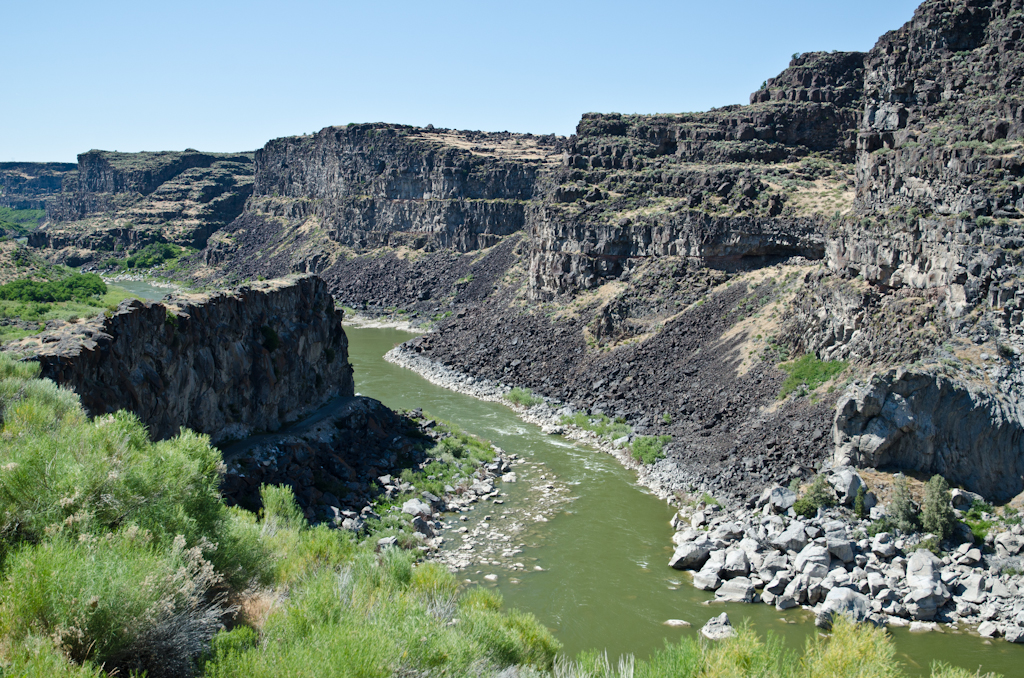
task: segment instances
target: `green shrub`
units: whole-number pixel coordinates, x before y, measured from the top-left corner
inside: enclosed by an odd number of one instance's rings
[[[905,534],[911,534],[919,528],[918,515],[918,510],[911,497],[908,483],[905,476],[897,474],[894,480],[892,499],[890,505],[890,512],[893,525]]]
[[[823,362],[810,353],[792,362],[779,364],[779,368],[788,373],[788,375],[782,386],[778,398],[782,399],[801,388],[812,391],[847,369],[848,365],[847,361],[831,361]]]
[[[812,518],[817,515],[818,508],[833,507],[836,503],[835,495],[824,474],[817,474],[808,489],[794,504],[793,509],[796,514],[806,518]]]
[[[143,659],[155,652],[161,661],[187,665],[198,657],[220,624],[223,608],[207,600],[207,593],[219,580],[203,557],[201,548],[186,549],[182,537],[169,549],[155,548],[151,534],[133,526],[103,537],[71,539],[57,538],[40,545],[25,545],[8,557],[3,585],[2,632],[8,638],[21,641],[28,634],[53,637],[77,661],[91,660],[116,666],[152,669],[154,663]],[[165,652],[176,645],[176,653]]]
[[[72,300],[85,300],[105,294],[107,290],[106,284],[97,274],[75,274],[61,280],[41,282],[28,279],[19,279],[0,286],[0,300],[49,303],[56,302],[64,302]]]
[[[125,261],[125,265],[129,268],[151,268],[161,264],[166,261],[175,259],[180,256],[183,250],[179,247],[168,243],[152,243],[141,250],[135,253]]]
[[[934,475],[926,485],[923,509],[921,515],[921,524],[925,531],[934,534],[940,541],[952,535],[955,526],[957,521],[951,505],[951,497],[949,485],[941,475]]]
[[[865,502],[867,492],[865,487],[862,483],[858,488],[858,489],[855,497],[853,511],[858,518],[863,519],[868,515]]]
[[[889,516],[883,516],[883,517],[870,523],[868,526],[866,531],[868,536],[873,537],[881,533],[891,533],[896,529],[896,525]]]
[[[671,441],[673,437],[666,435],[661,436],[642,436],[635,439],[631,446],[631,453],[633,458],[645,464],[652,464],[661,459],[665,456],[663,449],[665,445]]]
[[[990,529],[994,523],[993,521],[984,519],[983,515],[993,513],[994,509],[991,505],[980,499],[976,499],[972,504],[965,516],[964,521],[970,528],[975,539],[980,542],[986,538]]]
[[[543,398],[534,395],[530,389],[517,387],[510,390],[503,398],[514,404],[523,407],[531,407],[540,404],[544,402]]]

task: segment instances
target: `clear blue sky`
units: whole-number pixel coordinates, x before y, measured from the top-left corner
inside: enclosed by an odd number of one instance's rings
[[[3,12],[5,61],[0,82],[0,160],[74,161],[76,154],[94,148],[123,151],[197,149],[213,151],[253,150],[272,138],[315,131],[329,125],[378,121],[493,131],[571,134],[582,112],[640,113],[695,111],[748,101],[749,92],[786,67],[793,52],[821,50],[869,50],[881,34],[909,21],[918,2],[906,0],[836,0],[602,1],[433,2],[217,1],[6,0]]]

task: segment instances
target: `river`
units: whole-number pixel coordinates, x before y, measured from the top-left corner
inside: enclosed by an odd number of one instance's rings
[[[816,630],[811,613],[800,609],[780,612],[768,605],[708,604],[714,595],[691,587],[688,573],[674,571],[666,565],[671,554],[671,508],[636,484],[634,475],[609,455],[540,432],[538,427],[522,422],[512,410],[498,403],[486,402],[436,386],[410,371],[383,361],[384,352],[416,335],[393,329],[347,328],[357,391],[396,409],[423,408],[429,415],[449,420],[511,452],[542,465],[523,467],[521,478],[533,473],[551,474],[570,486],[573,498],[547,522],[533,523],[519,539],[527,548],[514,559],[524,564],[526,572],[511,572],[498,567],[472,566],[461,575],[478,584],[499,588],[506,605],[531,612],[553,631],[570,655],[589,649],[607,650],[610,657],[629,652],[641,658],[683,636],[695,637],[706,621],[726,610],[735,625],[747,621],[761,634],[771,631],[797,651]],[[910,675],[927,675],[933,659],[970,669],[1001,672],[1007,677],[1021,675],[1024,648],[953,631],[913,634],[904,628],[891,629],[899,657]],[[528,483],[505,484],[508,505],[527,501]],[[667,619],[682,619],[693,625],[687,629],[664,626]],[[498,574],[496,584],[483,579],[484,574]]]
[[[568,655],[591,649],[607,650],[611,658],[626,652],[641,658],[683,636],[695,637],[706,621],[726,610],[734,624],[748,622],[761,634],[771,632],[783,638],[788,646],[799,651],[816,631],[811,613],[797,609],[781,612],[768,605],[708,604],[714,595],[691,587],[688,573],[673,570],[666,565],[671,554],[671,508],[636,484],[634,475],[609,455],[540,432],[539,427],[522,422],[510,408],[445,389],[382,359],[387,350],[417,335],[402,330],[346,326],[357,391],[395,409],[421,408],[430,415],[454,422],[464,429],[540,465],[522,467],[516,471],[525,481],[530,473],[553,475],[571,487],[573,499],[548,521],[533,524],[515,540],[527,545],[514,559],[526,565],[525,572],[513,572],[496,567],[470,567],[463,575],[472,582],[499,589],[506,605],[534,613],[558,637]],[[907,628],[890,628],[899,658],[910,676],[927,676],[934,659],[972,670],[995,671],[1009,678],[1024,675],[1024,647],[949,630],[911,635]],[[169,291],[140,280],[117,282],[142,298],[158,299]],[[503,485],[508,505],[530,502],[528,482]],[[682,619],[693,625],[689,629],[664,626],[667,619]],[[484,574],[499,574],[496,584],[483,579]],[[481,520],[486,511],[480,510],[471,520]]]

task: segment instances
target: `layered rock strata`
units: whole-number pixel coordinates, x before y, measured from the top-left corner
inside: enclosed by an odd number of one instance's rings
[[[253,431],[276,429],[335,396],[353,396],[354,386],[340,310],[336,310],[326,285],[314,275],[277,280],[210,295],[178,295],[151,304],[132,299],[124,301],[113,314],[71,324],[6,348],[27,353],[42,364],[42,376],[75,390],[91,416],[128,408],[148,426],[154,440],[175,436],[182,426],[210,435],[214,441],[243,437]]]

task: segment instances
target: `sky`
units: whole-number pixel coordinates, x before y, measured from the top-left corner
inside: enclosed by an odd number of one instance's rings
[[[521,0],[504,3],[441,1],[434,2],[222,1],[2,0],[6,60],[0,79],[0,161],[75,161],[77,154],[94,148],[119,151],[164,150],[244,151],[259,148],[269,140],[351,122],[385,122],[476,130],[571,134],[584,112],[659,113],[696,111],[749,101],[749,94],[786,67],[794,52],[870,49],[881,35],[909,21],[918,2],[903,0],[830,0],[606,1]]]

